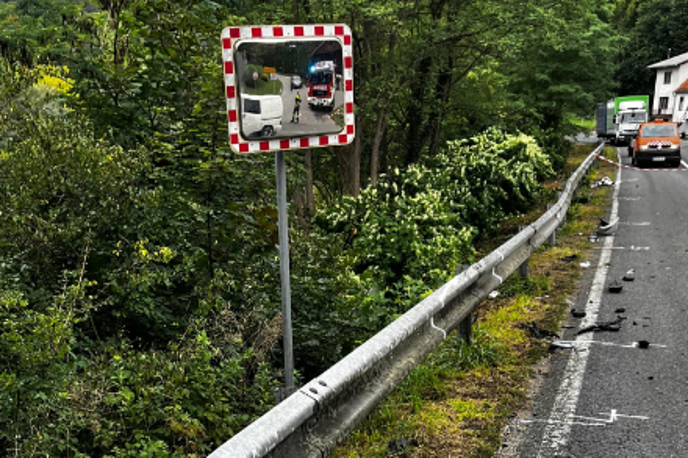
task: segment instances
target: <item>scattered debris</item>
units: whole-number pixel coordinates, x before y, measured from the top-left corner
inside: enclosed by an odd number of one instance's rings
[[[617,308],[615,311],[616,315],[617,314],[625,313],[626,309],[622,307],[621,308]]]
[[[613,186],[615,181],[611,180],[608,176],[606,176],[591,185],[591,189],[593,189],[602,186]]]
[[[630,269],[624,276],[622,279],[629,282],[634,281],[635,277],[635,271],[634,269]]]
[[[589,268],[591,265],[591,263],[587,261],[585,262],[579,263],[580,267],[585,268]]]
[[[621,327],[621,322],[627,318],[624,317],[617,317],[617,319],[612,321],[604,322],[599,322],[593,325],[582,328],[577,332],[577,335],[584,334],[582,333],[601,331],[618,332]]]
[[[493,299],[499,296],[500,293],[497,291],[493,291],[487,296]]]
[[[649,348],[650,343],[648,341],[644,340],[641,340],[637,342],[637,344],[638,348],[645,349]]]
[[[560,338],[559,335],[549,330],[540,328],[538,324],[534,320],[526,323],[518,325],[517,327],[526,331],[533,337],[539,339],[543,339],[549,337],[553,337]]]
[[[623,290],[623,285],[617,280],[613,280],[608,286],[608,291],[611,293],[619,293]]]
[[[588,238],[591,243],[597,243],[598,239],[598,236],[594,233],[588,237]]]
[[[572,309],[571,311],[571,315],[575,318],[583,318],[586,316],[586,312],[582,311],[577,311],[576,309]]]
[[[554,342],[550,342],[550,350],[554,350],[558,348],[567,349],[571,349],[576,347],[576,346],[575,342],[570,342],[552,341]]]
[[[568,263],[570,263],[578,259],[578,255],[576,254],[572,254],[574,255],[567,256],[563,258],[561,258],[558,260]]]
[[[608,235],[613,232],[617,225],[620,219],[616,218],[610,221],[609,222],[601,218],[600,219],[599,225],[597,229],[597,235]]]
[[[402,437],[402,438],[395,440],[390,441],[388,444],[388,449],[392,456],[399,456],[406,453],[412,445],[417,445],[417,443],[414,439],[410,442],[406,439]]]

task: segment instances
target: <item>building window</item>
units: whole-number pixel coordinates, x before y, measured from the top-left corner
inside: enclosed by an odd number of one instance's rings
[[[671,84],[672,74],[672,72],[670,71],[664,73],[664,84]]]
[[[667,109],[668,107],[669,102],[669,98],[667,97],[660,97],[659,100],[659,108],[662,109]]]
[[[684,105],[684,98],[682,95],[679,99],[679,102],[678,111],[683,111]]]

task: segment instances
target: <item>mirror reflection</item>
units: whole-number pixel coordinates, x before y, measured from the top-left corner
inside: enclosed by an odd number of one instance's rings
[[[344,109],[343,54],[341,43],[335,39],[319,39],[311,39],[264,41],[243,41],[238,44],[234,57],[237,79],[236,83],[240,97],[240,123],[242,136],[247,140],[262,138],[287,138],[317,135],[338,134],[344,129],[345,123]]]

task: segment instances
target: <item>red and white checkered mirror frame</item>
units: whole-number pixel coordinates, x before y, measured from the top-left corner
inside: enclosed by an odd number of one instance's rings
[[[253,26],[229,27],[222,30],[223,65],[229,127],[229,137],[231,149],[240,154],[301,149],[329,146],[339,146],[351,143],[355,137],[354,116],[353,69],[352,37],[350,27],[342,24],[328,25]],[[243,39],[278,38],[308,38],[317,37],[338,39],[342,44],[344,63],[343,73],[344,87],[345,127],[338,135],[307,136],[284,139],[245,141],[240,134],[239,115],[239,95],[236,89],[235,69],[233,59],[233,51],[237,42]]]

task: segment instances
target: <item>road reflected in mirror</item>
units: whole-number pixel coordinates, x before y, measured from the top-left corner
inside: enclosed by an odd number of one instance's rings
[[[236,83],[240,96],[240,128],[242,137],[247,141],[262,138],[288,138],[320,135],[339,134],[345,127],[343,77],[343,53],[341,43],[336,39],[298,39],[300,40],[243,41],[238,44],[235,53]]]

